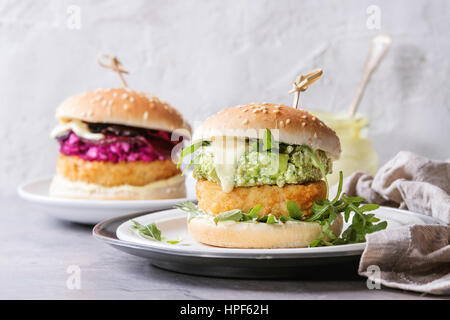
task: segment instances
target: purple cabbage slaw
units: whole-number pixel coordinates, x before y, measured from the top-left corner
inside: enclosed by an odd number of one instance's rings
[[[116,163],[125,161],[132,162],[138,161],[149,162],[156,160],[162,160],[170,158],[172,149],[179,141],[170,141],[170,132],[164,131],[156,131],[151,138],[146,138],[142,136],[137,136],[131,137],[106,134],[104,139],[96,141],[84,139],[77,136],[74,132],[71,131],[62,137],[57,138],[60,145],[60,153],[69,156],[76,156],[87,161],[102,161]]]

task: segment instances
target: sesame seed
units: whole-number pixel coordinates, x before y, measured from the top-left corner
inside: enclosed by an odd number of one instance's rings
[[[312,121],[315,121],[316,119],[316,117],[314,115],[312,118]]]
[[[255,109],[251,112],[256,113],[257,113],[261,111],[260,109]]]
[[[307,117],[308,116],[304,115],[300,118],[306,119]]]
[[[288,124],[292,121],[289,119],[288,119],[286,120],[286,124]]]
[[[84,112],[85,111],[81,112],[81,116],[85,116],[87,114]]]
[[[122,99],[127,99],[128,95],[127,93],[123,93],[122,95]]]
[[[268,112],[265,108],[263,111],[264,114],[267,114]]]
[[[249,120],[248,119],[244,119],[242,122],[243,125],[244,123],[244,125],[249,123]]]
[[[301,125],[303,126],[301,127],[303,127],[307,126],[306,125],[305,121],[304,123],[303,121]]]
[[[116,93],[115,91],[113,94],[113,97],[117,97],[118,95],[117,91]]]
[[[273,113],[277,114],[281,111],[278,110],[273,110]]]
[[[124,104],[123,107],[124,110],[127,110],[128,109],[128,105],[126,104]]]
[[[92,109],[91,111],[90,109],[87,114],[89,116],[91,116],[93,113]]]
[[[323,122],[318,123],[321,124],[319,125],[323,127],[324,126]]]
[[[96,96],[94,100],[97,101],[101,100],[102,98],[102,96]]]
[[[107,101],[105,100],[104,101],[103,99],[102,104],[104,107],[107,103]]]
[[[130,102],[134,102],[135,98],[134,100],[134,97],[131,97],[129,98]]]
[[[279,125],[280,123],[280,127],[284,127],[284,122],[282,121],[280,121]]]
[[[317,138],[317,133],[315,132],[314,134],[314,138]]]
[[[148,119],[148,115],[149,115],[147,111],[143,114],[143,117],[146,121]]]

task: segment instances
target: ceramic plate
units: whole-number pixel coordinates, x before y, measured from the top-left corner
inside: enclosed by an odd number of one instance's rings
[[[51,181],[51,178],[44,178],[29,182],[19,186],[18,191],[19,195],[24,199],[29,201],[43,209],[43,211],[57,218],[73,222],[87,224],[95,224],[103,220],[123,215],[130,212],[157,210],[172,208],[175,204],[183,202],[187,200],[194,200],[195,198],[193,185],[190,179],[186,179],[186,185],[188,196],[187,198],[156,200],[92,200],[49,197],[48,192]]]
[[[112,219],[102,222],[95,226],[93,233],[96,238],[128,253],[150,259],[151,264],[161,268],[179,272],[200,275],[239,278],[287,278],[294,277],[300,273],[303,268],[322,266],[330,267],[344,263],[350,264],[356,269],[359,258],[365,247],[365,243],[327,247],[305,248],[269,249],[243,249],[221,248],[204,245],[196,242],[188,233],[186,223],[186,213],[177,209],[172,209],[145,214],[138,213]],[[433,224],[438,223],[433,218],[407,211],[385,207],[381,207],[375,212],[377,217],[388,221],[388,228],[404,225],[415,224]],[[156,242],[142,237],[130,228],[132,218],[143,224],[155,223],[167,240],[183,240],[178,244],[170,244],[162,242]]]

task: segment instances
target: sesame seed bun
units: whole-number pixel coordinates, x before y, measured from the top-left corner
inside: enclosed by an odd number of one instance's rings
[[[226,221],[215,223],[212,219],[200,217],[196,217],[191,219],[188,223],[188,229],[191,235],[198,241],[205,244],[219,247],[240,248],[295,248],[306,247],[320,236],[322,227],[318,223],[312,222],[289,222],[272,224]],[[343,227],[343,219],[340,213],[337,218],[330,228],[334,235],[339,236]],[[324,240],[329,240],[327,236]]]
[[[108,123],[159,130],[172,131],[179,129],[183,129],[190,132],[191,128],[178,111],[167,103],[160,100],[156,97],[151,95],[126,88],[113,88],[109,89],[99,89],[75,95],[65,100],[56,110],[56,118],[62,121],[66,121],[72,119],[76,119],[93,123]]]
[[[262,134],[265,129],[270,129],[276,140],[284,143],[301,145],[305,144],[310,146],[315,149],[319,149],[324,151],[331,157],[335,159],[339,158],[341,151],[340,141],[335,132],[316,117],[304,110],[299,110],[288,106],[268,103],[253,103],[225,109],[210,117],[198,128],[194,131],[193,141],[208,140],[214,137],[221,137],[226,136],[258,139],[262,139]]]

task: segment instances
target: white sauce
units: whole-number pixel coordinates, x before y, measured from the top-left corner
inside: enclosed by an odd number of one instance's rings
[[[238,160],[244,153],[246,149],[246,144],[243,140],[239,140],[234,137],[218,137],[213,140],[211,145],[214,156],[214,162],[216,173],[221,183],[222,190],[225,192],[230,192],[234,187],[234,178]]]
[[[89,131],[88,125],[80,120],[73,119],[68,122],[58,124],[58,126],[53,129],[51,133],[51,137],[54,138],[70,130],[71,130],[79,137],[90,140],[100,140],[105,138],[104,134],[98,133],[93,133]]]

